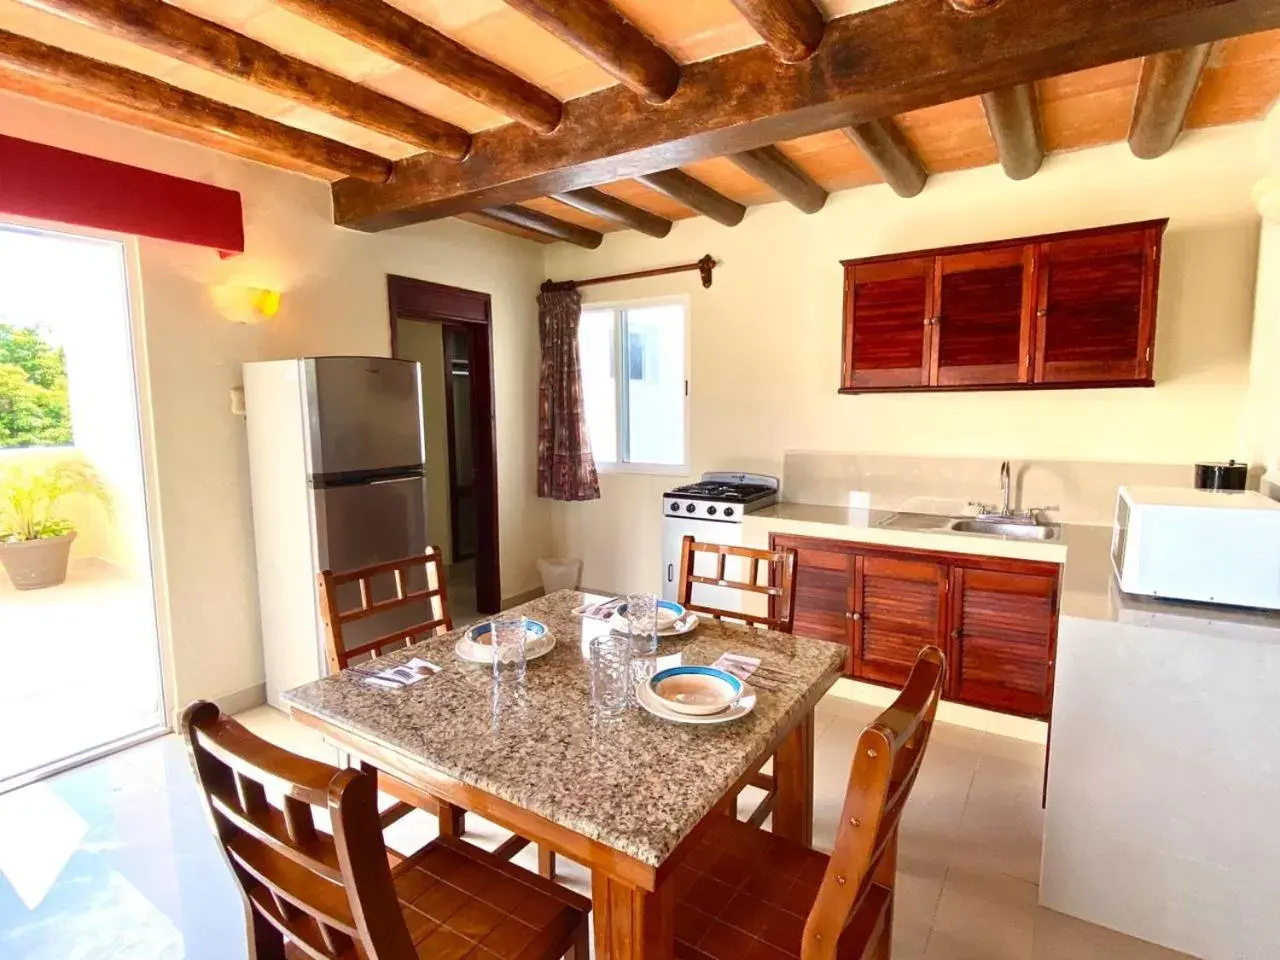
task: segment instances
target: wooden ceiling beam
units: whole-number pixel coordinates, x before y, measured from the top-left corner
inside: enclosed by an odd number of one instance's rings
[[[787,63],[801,62],[811,56],[822,41],[825,29],[825,21],[821,11],[812,0],[732,0],[733,4],[780,59]]]
[[[538,211],[514,205],[498,206],[480,211],[486,217],[558,240],[562,240],[589,249],[599,248],[604,236],[601,233]]]
[[[1145,160],[1161,156],[1171,148],[1184,127],[1188,111],[1214,44],[1206,43],[1187,48],[1165,52],[1144,58],[1127,141],[1134,155]]]
[[[981,99],[987,122],[1005,173],[1014,180],[1023,180],[1035,174],[1043,163],[1045,152],[1041,117],[1034,83],[1025,83],[984,93]]]
[[[468,97],[484,104],[540,134],[550,133],[560,123],[562,106],[555,97],[506,69],[482,57],[456,41],[382,0],[276,0],[279,4],[408,68],[423,74]]]
[[[844,132],[850,141],[856,145],[872,164],[890,187],[900,196],[909,198],[918,195],[927,183],[928,173],[914,148],[893,119],[886,118],[844,127]]]
[[[507,4],[522,13],[593,61],[634,92],[653,104],[664,103],[674,94],[680,81],[681,69],[677,61],[605,0],[506,0]]]
[[[581,211],[613,221],[653,237],[660,238],[667,236],[672,228],[673,222],[595,188],[583,188],[577,190],[555,195],[554,199]]]
[[[734,226],[741,222],[746,212],[745,206],[734,201],[677,168],[635,177],[638,182],[671,198],[697,212],[727,226]]]
[[[126,112],[134,124],[294,169],[319,170],[372,182],[385,182],[392,173],[391,161],[373,154],[278,122],[180,88],[145,75],[57,48],[7,31],[0,31],[0,85],[59,103],[102,103]]]
[[[218,74],[256,85],[279,95],[450,159],[459,160],[470,151],[471,139],[469,132],[368,88],[277,51],[267,45],[160,0],[22,0],[30,5],[58,13],[111,35]]]
[[[609,88],[567,102],[561,129],[544,139],[515,124],[475,134],[472,154],[464,165],[424,156],[398,161],[392,183],[374,189],[353,181],[334,185],[335,215],[340,224],[367,230],[378,230],[596,185],[978,95],[991,91],[1172,49],[1280,27],[1280,4],[1272,0],[1003,0],[975,14],[963,15],[934,0],[899,0],[828,22],[823,43],[807,62],[781,66],[769,47],[757,46],[684,67],[678,93],[658,110],[641,102],[624,88]]]
[[[805,213],[812,214],[822,209],[828,198],[828,193],[805,172],[775,146],[764,147],[729,155],[729,159],[746,173],[770,187],[790,203]]]

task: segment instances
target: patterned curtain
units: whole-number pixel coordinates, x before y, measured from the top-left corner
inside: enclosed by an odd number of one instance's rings
[[[538,450],[538,496],[566,501],[592,500],[600,497],[598,477],[591,451],[582,394],[581,367],[577,338],[581,312],[581,293],[576,289],[544,288],[538,297],[541,356]]]

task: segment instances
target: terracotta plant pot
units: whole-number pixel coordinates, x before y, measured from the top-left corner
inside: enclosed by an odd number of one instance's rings
[[[39,589],[61,584],[66,578],[70,547],[76,536],[75,531],[57,537],[27,541],[0,542],[0,563],[5,569],[14,587],[19,590]]]

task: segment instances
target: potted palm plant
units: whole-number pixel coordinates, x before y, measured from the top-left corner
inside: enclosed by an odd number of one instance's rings
[[[0,560],[14,587],[20,590],[37,589],[62,583],[66,577],[70,547],[77,534],[72,523],[62,511],[66,498],[76,495],[89,496],[110,508],[109,494],[95,470],[83,460],[67,459],[43,467],[12,466],[0,471]]]

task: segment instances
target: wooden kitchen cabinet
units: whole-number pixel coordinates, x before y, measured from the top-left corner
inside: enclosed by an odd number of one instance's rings
[[[950,572],[948,671],[949,696],[952,700],[1023,715],[1049,716],[1057,617],[1057,574],[1035,568],[994,570],[954,563]]]
[[[845,290],[841,392],[1046,388],[1151,385],[1161,239],[1167,221],[1162,220],[844,262]]]
[[[948,657],[944,698],[996,711],[1046,719],[1050,712],[1056,644],[1059,568],[1056,564],[863,545],[841,540],[772,534],[771,549],[796,548],[797,556],[794,632],[847,645],[846,675],[852,678],[899,687],[904,683],[920,649],[931,643],[940,647]]]

